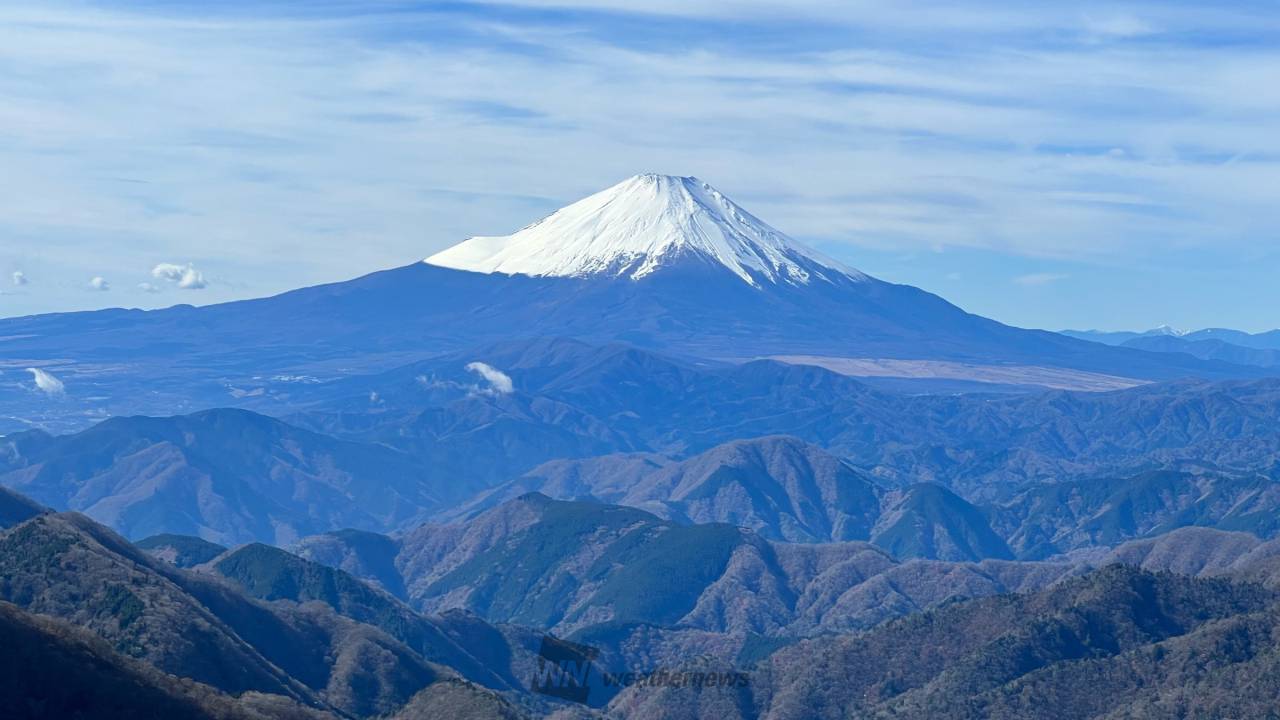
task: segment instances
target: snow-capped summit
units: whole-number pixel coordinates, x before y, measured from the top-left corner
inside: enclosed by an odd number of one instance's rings
[[[721,193],[697,178],[643,173],[565,207],[509,236],[472,238],[425,259],[428,264],[472,272],[574,277],[603,275],[637,280],[683,260],[698,259],[721,264],[747,283],[758,287],[765,283],[807,284],[814,279],[832,281],[839,277],[860,280],[866,276],[800,244],[750,214]]]

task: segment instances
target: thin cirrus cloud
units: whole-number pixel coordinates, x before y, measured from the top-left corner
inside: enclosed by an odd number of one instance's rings
[[[216,259],[240,284],[206,288],[207,301],[258,295],[403,264],[471,235],[506,234],[553,209],[638,171],[698,174],[780,229],[850,263],[935,249],[988,252],[1007,278],[1032,259],[1150,267],[1149,258],[1196,270],[1198,257],[1251,258],[1267,251],[1280,215],[1269,188],[1280,164],[1280,97],[1271,89],[1280,66],[1280,28],[1267,4],[1249,0],[1222,6],[1161,0],[1124,8],[1092,0],[1069,4],[900,2],[786,3],[745,0],[646,3],[642,13],[622,0],[515,0],[504,3],[238,3],[216,10],[198,3],[54,2],[0,9],[0,59],[14,70],[0,81],[9,173],[0,180],[0,226],[19,244],[16,254],[75,269],[110,247],[123,268],[143,266],[158,253]],[[61,309],[84,299],[51,291],[15,299],[27,311]],[[977,272],[947,293],[987,293]],[[992,307],[1017,314],[1016,302]],[[1203,307],[1219,303],[1206,288]]]
[[[1036,273],[1025,274],[1014,278],[1014,282],[1019,285],[1030,287],[1035,287],[1044,286],[1056,283],[1069,277],[1067,274],[1057,273],[1042,272]]]

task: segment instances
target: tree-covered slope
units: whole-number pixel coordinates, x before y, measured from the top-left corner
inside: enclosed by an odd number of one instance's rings
[[[52,436],[35,430],[0,439],[0,483],[56,509],[81,511],[129,537],[140,538],[163,533],[191,535],[226,545],[255,540],[286,543],[305,535],[346,527],[388,530],[418,521],[452,491],[434,480],[426,467],[404,453],[385,447],[338,440],[247,411],[222,409],[168,418],[136,417],[113,418],[74,435]]]
[[[206,685],[174,677],[119,653],[93,634],[52,618],[30,614],[7,602],[0,602],[0,679],[0,716],[33,720],[61,720],[65,718],[113,718],[121,720],[141,720],[153,718],[187,718],[194,720],[337,720],[334,714],[306,707],[283,697],[249,692],[234,698]]]

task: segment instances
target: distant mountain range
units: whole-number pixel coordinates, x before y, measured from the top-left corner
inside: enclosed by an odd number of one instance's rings
[[[639,508],[682,524],[718,522],[747,527],[770,539],[807,543],[870,539],[885,492],[875,481],[829,453],[793,438],[779,436],[728,442],[681,462],[650,454],[615,455],[579,460],[557,460],[541,465],[520,478],[504,484],[447,513],[445,517],[464,517],[533,491],[560,499],[587,499]]]
[[[969,314],[924,290],[881,282],[791,240],[698,179],[639,175],[508,236],[473,238],[414,265],[266,299],[155,311],[114,310],[0,320],[0,581],[0,716],[290,718],[646,720],[650,718],[1075,718],[1254,717],[1275,710],[1280,563],[1280,340],[1225,331],[1068,335],[1018,329]],[[587,671],[728,673],[732,684],[596,683],[584,699],[548,695],[536,677],[567,656]]]
[[[1216,341],[1246,348],[1261,350],[1280,350],[1280,330],[1257,333],[1249,333],[1242,331],[1224,328],[1212,328],[1185,332],[1165,325],[1146,331],[1062,330],[1061,334],[1079,339],[1111,345],[1122,345],[1127,342],[1142,338],[1175,338],[1188,342]]]
[[[162,707],[194,718],[475,717],[667,717],[663,707],[697,707],[693,717],[845,716],[873,710],[915,717],[1048,717],[1042,697],[1057,697],[1083,719],[1120,707],[1158,718],[1165,702],[1193,702],[1209,716],[1253,713],[1274,700],[1268,670],[1280,578],[1277,544],[1239,533],[1193,527],[1122,545],[1106,555],[1067,562],[899,562],[867,543],[775,544],[726,525],[672,526],[638,510],[529,495],[485,512],[461,526],[429,526],[388,541],[366,533],[341,532],[307,539],[296,555],[257,543],[222,551],[184,570],[167,562],[174,548],[206,547],[175,536],[148,541],[145,552],[82,516],[42,511],[0,526],[0,632],[6,641],[4,692],[62,713],[117,708],[123,717]],[[746,677],[741,685],[612,688],[585,708],[529,691],[543,634],[549,628],[593,649],[600,668],[733,671]],[[385,574],[365,583],[338,567],[397,574],[407,604],[388,591]],[[56,686],[47,671],[55,667],[70,673]],[[409,605],[451,610],[425,616]]]
[[[1125,347],[1155,352],[1186,354],[1201,359],[1270,368],[1280,367],[1280,330],[1254,334],[1234,330],[1217,328],[1188,332],[1177,331],[1167,327],[1141,332],[1061,331],[1066,336],[1113,346]]]
[[[694,179],[643,175],[581,201],[508,238],[475,238],[424,261],[348,281],[298,290],[269,298],[204,307],[179,306],[157,311],[119,310],[0,319],[0,398],[8,424],[76,429],[103,415],[164,414],[251,403],[261,392],[288,406],[288,396],[313,384],[391,368],[426,357],[516,338],[571,337],[599,344],[618,341],[683,357],[730,363],[773,356],[832,368],[850,374],[946,383],[975,380],[1001,387],[1120,388],[1151,380],[1252,378],[1268,374],[1256,366],[1083,342],[1057,333],[1014,328],[971,314],[922,289],[883,282],[829,260],[766,225],[707,185]],[[48,373],[61,383],[61,392],[34,391],[27,367]]]
[[[1127,341],[1139,338],[1180,337],[1190,334],[1187,332],[1167,325],[1163,325],[1146,331],[1111,331],[1089,330],[1061,330],[1060,334],[1079,339],[1114,346],[1122,345]]]
[[[804,634],[870,626],[887,617],[936,603],[959,592],[985,594],[1051,581],[1074,568],[1066,564],[900,562],[870,543],[804,544],[771,543],[751,532],[723,524],[676,525],[635,509],[594,503],[557,501],[531,493],[491,509],[465,522],[451,525],[431,525],[374,543],[368,537],[337,533],[306,539],[295,550],[305,557],[350,571],[389,589],[400,588],[407,603],[428,613],[462,608],[499,623],[511,622],[575,634],[595,626],[676,626],[731,633]]]
[[[1136,538],[1158,536],[1188,525],[1244,532],[1263,539],[1280,536],[1280,482],[1267,476],[1152,471],[1130,476],[1032,484],[1019,489],[1009,499],[975,506],[938,485],[923,483],[890,490],[819,449],[786,437],[731,442],[683,462],[666,461],[647,455],[620,455],[576,461],[552,461],[443,515],[443,519],[468,518],[529,491],[561,499],[589,499],[637,507],[682,524],[719,522],[748,527],[768,540],[798,542],[867,541],[897,557],[953,560],[1042,559],[1091,548],[1113,547]],[[673,480],[680,481],[675,492],[665,488]]]
[[[341,532],[307,538],[295,549],[303,556],[373,581],[418,609],[433,612],[465,608],[493,622],[526,624],[578,636],[597,624],[695,627],[704,631],[799,636],[869,627],[891,616],[931,607],[948,599],[1039,588],[1090,567],[1120,560],[1156,569],[1277,581],[1280,566],[1270,560],[1280,541],[1215,528],[1241,527],[1229,490],[1204,489],[1212,480],[1165,476],[1116,482],[1089,504],[1066,499],[1049,514],[1039,500],[1055,487],[1031,490],[1000,517],[1022,517],[1018,528],[1007,532],[1015,544],[1056,543],[1063,554],[1047,562],[1010,562],[1010,545],[988,523],[988,514],[933,486],[915,486],[885,515],[871,541],[819,544],[771,543],[757,534],[722,524],[675,525],[634,509],[587,502],[554,501],[540,494],[526,494],[453,525],[429,525],[390,538]],[[1271,525],[1277,513],[1272,499],[1256,523]],[[1197,512],[1200,527],[1172,527]],[[1196,499],[1196,487],[1223,504]],[[1188,500],[1169,499],[1170,487],[1184,493]],[[1043,544],[1031,547],[1043,558]],[[1277,494],[1274,483],[1264,493]]]
[[[1089,544],[1110,544],[1157,529],[1202,523],[1271,535],[1269,484],[1280,461],[1280,388],[1275,381],[1158,384],[1112,393],[1053,393],[1018,396],[906,396],[883,393],[829,370],[766,361],[707,367],[620,346],[594,347],[569,340],[506,344],[316,388],[291,398],[303,410],[282,421],[244,410],[218,410],[168,418],[117,418],[65,437],[30,430],[0,440],[0,482],[55,508],[80,510],[135,539],[164,532],[198,536],[225,545],[251,541],[286,544],[304,536],[345,528],[385,533],[414,527],[430,517],[459,517],[534,490],[563,500],[584,497],[639,507],[679,523],[720,522],[745,525],[771,539],[808,542],[874,539],[913,485],[942,486],[958,519],[969,504],[1000,516],[990,521],[1014,557],[1044,557]],[[1131,492],[1159,497],[1148,509],[1096,518],[1097,530],[1080,530],[1082,507],[1098,513]],[[500,392],[466,367],[480,360],[511,384]],[[957,548],[910,553],[952,558],[1001,557],[1000,553]],[[1116,485],[1137,477],[1165,478],[1169,491]],[[968,519],[971,546],[984,531]],[[1045,524],[1033,532],[1033,516]]]
[[[285,543],[338,526],[377,529],[411,526],[463,489],[445,482],[407,454],[382,446],[342,441],[300,429],[268,417],[241,410],[216,410],[172,418],[113,418],[75,435],[54,437],[38,430],[19,433],[0,441],[0,481],[54,508],[82,511],[134,538],[165,532],[199,536],[218,542],[234,543],[254,539]]]
[[[292,393],[289,399],[302,409],[288,420],[320,433],[403,448],[465,477],[481,475],[487,485],[509,480],[545,461],[638,451],[682,458],[737,439],[787,434],[819,446],[895,487],[922,480],[944,484],[970,499],[998,496],[1023,483],[1130,474],[1150,469],[1195,466],[1243,472],[1268,471],[1277,464],[1278,384],[1271,380],[1213,383],[1190,381],[1159,384],[1110,393],[1056,392],[998,398],[975,395],[917,396],[880,392],[857,380],[823,368],[764,361],[736,364],[706,364],[664,356],[623,345],[593,346],[570,340],[543,339],[499,344],[416,363],[394,371]],[[495,393],[464,368],[477,360],[502,371],[512,380],[511,392]]]

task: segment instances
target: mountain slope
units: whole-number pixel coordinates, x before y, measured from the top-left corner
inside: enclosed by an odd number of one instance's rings
[[[306,571],[310,563],[272,549],[265,567],[285,568],[265,585],[290,587],[275,580],[294,578],[321,578],[321,583],[294,585],[290,595],[298,601],[318,598],[323,602],[264,601],[248,597],[223,578],[181,569],[154,559],[105,528],[78,514],[42,514],[0,534],[0,598],[30,612],[61,619],[95,634],[121,654],[145,662],[166,673],[200,682],[231,694],[261,693],[358,718],[395,712],[433,682],[465,682],[458,671],[494,680],[494,674],[460,648],[465,644],[492,644],[495,633],[470,623],[452,624],[447,631],[350,578],[334,580],[340,573],[322,568]],[[298,589],[326,586],[326,576],[341,594],[312,598]],[[412,649],[382,629],[357,618],[381,625],[416,644]],[[432,662],[428,657],[458,664],[458,670]]]
[[[145,664],[123,656],[92,634],[55,620],[26,613],[10,603],[0,602],[0,643],[6,651],[0,654],[0,700],[4,717],[38,719],[108,717],[122,720],[163,717],[217,720],[300,720],[338,717],[302,706],[283,698],[249,692],[235,699],[210,687],[174,678]]]
[[[1141,338],[1162,338],[1167,337],[1178,338],[1188,334],[1166,325],[1144,331],[1110,331],[1088,330],[1061,330],[1060,334],[1079,339],[1114,346],[1120,346],[1129,341]]]
[[[11,527],[44,512],[48,510],[31,499],[0,486],[0,529]]]
[[[1154,471],[1127,478],[1097,478],[1092,480],[1043,484],[1026,489],[1012,500],[990,509],[997,528],[1024,559],[1035,559],[1090,547],[1113,546],[1130,539],[1157,536],[1185,526],[1211,527],[1223,530],[1248,532],[1259,538],[1273,538],[1280,530],[1276,509],[1280,509],[1280,483],[1264,476]]]
[[[1247,348],[1280,350],[1280,330],[1273,330],[1257,333],[1249,333],[1236,330],[1221,328],[1210,328],[1188,333],[1183,336],[1189,341],[1218,340]]]
[[[0,482],[51,506],[83,512],[129,536],[140,537],[160,533],[194,535],[227,544],[253,540],[288,543],[304,535],[344,527],[388,530],[417,520],[451,491],[429,480],[425,467],[403,453],[383,447],[340,441],[242,410],[216,410],[169,418],[114,418],[74,435],[54,437],[38,431],[17,434],[0,441]]]
[[[1263,541],[1250,534],[1195,527],[1187,527],[1156,537],[1126,542],[1108,553],[1090,561],[1095,564],[1122,563],[1152,570],[1207,577],[1219,577],[1257,584],[1273,589],[1280,588],[1280,540]]]
[[[492,692],[471,684],[447,680],[431,684],[417,694],[389,720],[429,720],[446,717],[452,720],[525,720],[532,717]]]
[[[1246,532],[1265,540],[1279,533],[1280,483],[1264,475],[1157,471],[1130,476],[1036,483],[1015,490],[1009,499],[977,507],[937,484],[922,483],[905,489],[885,488],[834,456],[793,438],[773,436],[728,443],[680,462],[648,453],[549,462],[434,518],[442,522],[465,520],[530,491],[565,500],[586,499],[634,507],[681,524],[720,522],[746,527],[766,539],[793,542],[870,541],[901,559],[921,558],[960,561],[1016,558],[1034,560],[1117,545],[1133,539],[1157,536],[1187,526]]]
[[[724,523],[746,527],[769,539],[799,542],[817,542],[870,539],[872,525],[880,513],[879,489],[871,480],[831,454],[793,438],[775,436],[727,443],[683,461],[671,462],[652,455],[620,455],[582,460],[561,460],[549,462],[451,512],[445,517],[463,517],[533,491],[558,499],[593,498],[602,502],[636,507],[682,524]]]
[[[513,338],[560,336],[599,342],[622,341],[692,357],[741,360],[769,356],[801,357],[839,367],[843,361],[919,361],[910,372],[931,372],[943,362],[950,378],[973,367],[1011,369],[1032,386],[1043,372],[1080,371],[1112,384],[1193,376],[1213,379],[1262,377],[1265,369],[1199,360],[1190,356],[1103,346],[1053,333],[1015,328],[968,313],[928,292],[867,277],[807,250],[746,213],[716,191],[689,179],[640,177],[571,208],[508,238],[475,239],[421,262],[343,282],[296,290],[273,297],[202,307],[179,306],[157,311],[110,310],[0,320],[1,358],[55,373],[65,385],[66,397],[56,402],[17,383],[0,384],[0,399],[18,419],[54,427],[84,427],[86,402],[95,416],[192,411],[214,406],[270,400],[285,408],[297,388],[357,372],[385,370],[423,357]],[[257,395],[245,385],[266,385]]]
[[[1185,337],[1162,336],[1144,337],[1129,340],[1121,344],[1125,347],[1158,352],[1184,353],[1205,360],[1218,360],[1241,365],[1251,365],[1270,368],[1280,365],[1280,349],[1271,349],[1253,348],[1234,344],[1217,339],[1192,340]]]
[[[427,264],[474,272],[570,277],[601,275],[638,280],[672,264],[690,261],[721,265],[748,284],[779,283],[806,284],[812,280],[828,281],[839,276],[857,280],[866,277],[822,256],[773,229],[697,178],[648,174],[636,176],[568,206],[508,237],[475,237],[427,258]]]
[[[250,544],[224,554],[211,564],[210,570],[233,582],[249,596],[269,601],[286,600],[301,603],[315,601],[324,603],[343,616],[378,628],[400,641],[427,660],[453,668],[472,680],[497,689],[509,690],[520,686],[520,682],[510,675],[509,668],[486,667],[472,656],[471,650],[481,651],[478,647],[465,649],[457,644],[436,621],[417,614],[395,599],[342,571],[312,562],[270,546]]]
[[[862,634],[810,639],[776,651],[753,673],[745,687],[628,689],[610,707],[633,720],[668,716],[667,707],[688,708],[685,717],[751,718],[965,718],[1037,720],[1136,717],[1249,717],[1252,712],[1221,714],[1226,709],[1274,707],[1275,679],[1251,673],[1275,666],[1276,596],[1251,586],[1157,574],[1115,565],[1031,594],[1002,596],[959,603],[890,622]]]
[[[391,572],[412,607],[431,612],[463,608],[494,622],[516,622],[565,634],[599,633],[634,626],[670,625],[712,633],[756,634],[785,637],[859,629],[957,597],[973,597],[1042,587],[1074,572],[1073,565],[1047,563],[896,561],[876,546],[862,542],[811,544],[771,543],[746,530],[718,524],[679,526],[636,509],[588,502],[563,502],[532,493],[492,508],[468,520],[449,525],[429,525],[375,544],[366,538],[334,533],[304,540],[296,550],[303,557],[347,569],[384,585]]]
[[[295,429],[251,430],[256,424],[273,422],[229,410],[185,419],[116,419],[86,434],[56,438],[34,431],[0,439],[0,481],[26,490],[48,505],[85,509],[135,537],[161,531],[198,535],[207,526],[212,540],[289,542],[297,536],[346,526],[381,531],[413,525],[413,519],[551,460],[640,451],[681,461],[741,438],[789,435],[822,448],[891,489],[922,480],[944,485],[974,504],[1004,503],[1029,484],[1129,476],[1154,467],[1246,475],[1269,474],[1280,465],[1280,405],[1275,380],[1213,383],[1186,381],[1108,393],[1054,393],[1006,398],[890,395],[822,368],[759,361],[738,365],[700,365],[618,345],[596,347],[569,340],[511,342],[442,357],[373,377],[353,378],[296,399],[308,409],[290,421],[349,441],[339,442]],[[728,512],[751,508],[741,521],[772,537],[823,538],[827,521],[773,504],[706,498],[708,513],[699,518],[737,521]],[[483,362],[509,378],[510,392],[496,392],[466,366]],[[234,444],[230,451],[200,454],[185,444],[202,442]],[[775,516],[797,519],[794,530],[769,530]],[[244,507],[244,484],[267,500]],[[832,497],[797,485],[798,497],[820,497],[828,507]],[[306,508],[291,507],[295,490],[308,499]],[[396,493],[373,492],[392,481]],[[643,461],[624,472],[645,473]]]
[[[1237,347],[1261,350],[1280,350],[1280,330],[1273,330],[1254,334],[1228,328],[1211,328],[1187,332],[1164,326],[1144,332],[1113,332],[1064,330],[1062,334],[1081,339],[1113,345],[1120,345],[1136,339],[1169,337],[1179,339],[1189,343],[1209,342],[1226,344]]]
[[[685,527],[671,525],[638,510],[587,503],[557,503],[533,494],[496,509],[465,529],[421,527],[407,543],[413,556],[403,564],[424,571],[405,583],[425,611],[464,607],[493,620],[537,626],[571,628],[602,621],[672,623],[694,608],[700,590],[722,573],[735,547],[746,540],[737,528],[716,525]],[[508,525],[513,517],[528,514],[533,522],[506,537],[493,537],[484,545],[472,545],[477,534],[487,535],[496,525]],[[439,541],[448,543],[444,562],[436,562]]]
[[[80,515],[52,514],[34,518],[0,535],[0,575],[6,578],[0,597],[28,611],[65,619],[97,634],[122,653],[143,660],[163,670],[231,692],[258,691],[314,702],[313,692],[288,676],[217,614],[167,577],[140,551]],[[261,623],[260,636],[281,635],[298,639],[282,620],[263,621],[270,614],[249,608],[244,611]],[[305,667],[310,659],[301,653],[291,666]]]
[[[1080,695],[1045,706],[1030,700],[1021,685],[1043,670],[1042,678],[1058,684],[1079,668],[1072,661],[1117,655],[1191,633],[1211,620],[1262,610],[1274,599],[1249,587],[1238,588],[1222,582],[1151,575],[1124,568],[1110,568],[1027,597],[1010,596],[978,601],[895,622],[860,638],[844,638],[786,649],[770,660],[779,669],[807,661],[817,673],[790,673],[770,697],[770,715],[781,716],[803,709],[810,718],[862,712],[878,707],[890,717],[992,717],[990,705],[1005,701],[1020,709],[1004,717],[1059,717],[1067,710],[1089,718],[1102,701],[1122,708],[1128,695],[1106,693],[1090,702],[1082,700],[1091,690],[1081,684]],[[818,687],[822,677],[847,677],[849,682]]]
[[[952,561],[970,561],[988,558],[1012,559],[1013,555],[1003,539],[992,530],[984,513],[941,486],[930,484],[917,484],[908,488],[902,498],[879,518],[871,542],[885,549],[897,558],[921,557]]]
[[[1274,380],[1207,382],[1187,380],[1103,393],[1058,391],[1009,397],[896,395],[880,392],[859,381],[822,368],[764,360],[735,365],[702,365],[621,345],[593,346],[570,340],[511,341],[417,363],[398,371],[361,379],[349,378],[340,397],[318,396],[295,421],[328,433],[409,448],[447,445],[449,457],[471,455],[482,470],[497,456],[511,474],[488,474],[490,482],[508,480],[552,458],[549,451],[508,442],[495,428],[518,425],[522,434],[557,419],[537,437],[557,437],[553,446],[563,459],[635,450],[683,459],[732,440],[786,434],[818,446],[893,486],[928,480],[949,486],[971,500],[983,500],[1025,483],[1128,475],[1158,467],[1213,467],[1243,473],[1265,471],[1280,462],[1280,385]],[[464,366],[480,360],[510,376],[513,392],[496,398],[461,389],[476,382]],[[368,413],[370,392],[390,398],[385,411]],[[548,409],[539,416],[525,411],[533,406]],[[441,394],[452,384],[455,396]]]
[[[1163,327],[1144,332],[1061,331],[1062,335],[1118,347],[1125,347],[1153,352],[1184,353],[1203,360],[1211,360],[1270,368],[1280,364],[1280,331],[1253,334],[1227,329],[1210,329],[1188,332]]]
[[[226,552],[227,548],[196,537],[170,534],[159,534],[137,541],[133,545],[154,557],[182,568],[187,568],[203,564]]]

